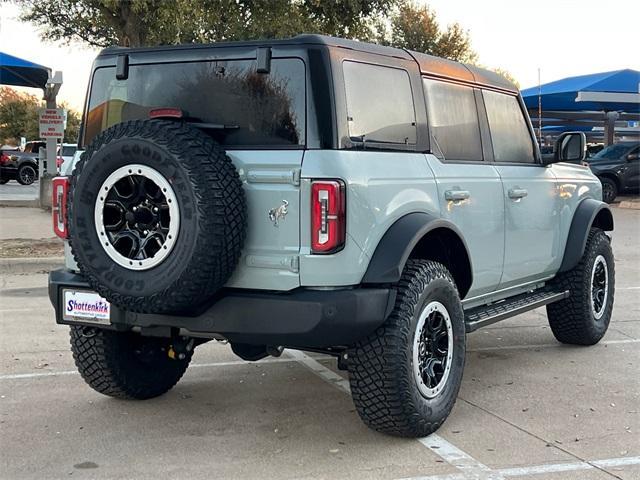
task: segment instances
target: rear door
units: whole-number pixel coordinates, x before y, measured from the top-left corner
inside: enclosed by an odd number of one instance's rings
[[[502,180],[503,189],[502,194],[505,212],[505,241],[504,266],[500,288],[506,288],[548,277],[556,271],[561,260],[559,200],[556,178],[551,168],[544,167],[536,157],[533,136],[517,95],[485,90],[482,93],[490,133],[495,167]]]
[[[497,171],[491,163],[485,162],[474,88],[468,86],[425,78],[423,84],[425,92],[431,137],[431,149],[436,155],[429,154],[425,157],[435,176],[441,209],[441,216],[449,220],[459,228],[468,246],[473,272],[473,283],[467,297],[477,296],[494,291],[501,279],[504,250],[504,206],[501,181]]]

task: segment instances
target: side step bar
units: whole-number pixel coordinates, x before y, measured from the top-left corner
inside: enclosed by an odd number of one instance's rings
[[[491,304],[473,308],[465,312],[466,333],[472,332],[480,328],[517,315],[524,312],[567,298],[571,292],[567,291],[561,292],[539,291],[535,291],[522,294],[497,302]]]

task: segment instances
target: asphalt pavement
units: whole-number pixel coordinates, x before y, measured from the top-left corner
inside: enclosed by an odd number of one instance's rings
[[[10,202],[27,201],[34,201],[38,199],[39,195],[39,180],[30,185],[20,185],[16,180],[11,180],[4,185],[0,185],[0,203],[8,201]]]
[[[369,430],[360,421],[349,396],[345,373],[337,370],[333,359],[319,355],[285,351],[282,357],[249,364],[234,356],[227,345],[211,342],[197,348],[192,365],[176,387],[163,397],[146,401],[121,401],[102,396],[87,387],[75,370],[69,348],[67,327],[56,326],[46,293],[46,274],[0,275],[0,479],[114,478],[389,479],[417,478],[433,479],[640,479],[640,234],[640,211],[615,209],[614,249],[616,260],[616,295],[612,323],[604,340],[591,348],[557,344],[549,328],[543,308],[477,331],[469,336],[467,361],[462,388],[453,412],[436,435],[418,440],[392,438]]]

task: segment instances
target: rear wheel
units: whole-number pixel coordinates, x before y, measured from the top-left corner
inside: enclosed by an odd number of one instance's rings
[[[70,331],[71,339],[71,348],[76,365],[82,377],[91,388],[102,394],[123,399],[148,399],[164,394],[176,384],[188,367],[193,351],[185,352],[182,359],[172,359],[171,338],[145,337],[133,332],[120,332],[76,326],[72,326]]]
[[[349,376],[353,400],[360,417],[369,427],[384,433],[407,437],[419,437],[428,435],[438,429],[448,416],[455,402],[462,378],[465,356],[465,329],[463,311],[455,284],[448,270],[441,264],[431,261],[409,260],[399,283],[395,308],[383,326],[348,351]]]
[[[37,172],[34,166],[28,164],[24,164],[19,167],[17,172],[17,176],[16,178],[19,183],[23,185],[31,185],[37,178]]]
[[[550,326],[556,339],[562,343],[582,345],[592,345],[598,342],[607,331],[612,312],[615,286],[615,276],[614,259],[609,239],[602,230],[593,227],[589,234],[584,254],[578,265],[571,270],[558,275],[553,283],[554,289],[571,292],[567,299],[547,305],[547,313]]]

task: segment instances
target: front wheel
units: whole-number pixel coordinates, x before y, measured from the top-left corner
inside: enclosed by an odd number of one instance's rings
[[[613,308],[615,284],[615,273],[614,258],[609,238],[602,230],[593,227],[590,231],[584,253],[578,265],[571,270],[559,274],[553,282],[554,289],[571,292],[567,299],[547,305],[547,313],[550,327],[557,340],[563,343],[581,345],[593,345],[603,337],[609,326]]]
[[[360,417],[369,427],[384,433],[406,437],[423,437],[436,431],[448,416],[455,402],[462,378],[465,358],[465,328],[463,311],[455,284],[449,272],[442,264],[433,261],[411,260],[406,265],[398,287],[395,307],[385,323],[367,338],[357,343],[348,353],[349,378],[353,400]]]
[[[170,338],[145,337],[133,332],[118,332],[71,325],[71,348],[76,365],[82,377],[89,386],[98,392],[108,396],[125,399],[148,399],[164,394],[174,386],[186,371],[194,350],[187,351],[180,360],[174,357]]]
[[[615,200],[618,194],[618,188],[616,184],[612,179],[608,178],[601,178],[602,190],[603,201],[610,204]]]

